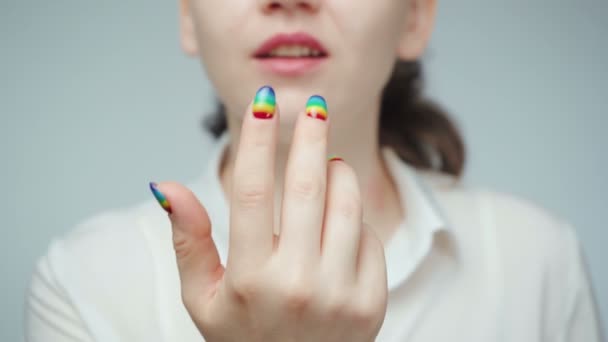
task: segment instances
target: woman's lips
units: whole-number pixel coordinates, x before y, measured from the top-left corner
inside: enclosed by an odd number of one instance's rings
[[[256,62],[263,71],[283,76],[291,77],[301,75],[312,72],[322,65],[327,59],[329,54],[325,47],[316,39],[307,33],[300,32],[289,34],[278,34],[265,41],[252,55]],[[293,46],[304,47],[316,52],[317,56],[303,56],[299,57],[291,56],[277,56],[272,54],[273,50],[286,46]]]
[[[319,67],[322,63],[326,61],[327,57],[317,57],[313,58],[307,57],[299,57],[295,58],[291,57],[274,57],[270,58],[257,58],[256,62],[264,71],[276,74],[282,76],[286,76],[290,77],[302,75],[313,71]]]

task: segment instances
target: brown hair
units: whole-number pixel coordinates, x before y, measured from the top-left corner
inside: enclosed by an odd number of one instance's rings
[[[462,175],[465,163],[465,145],[457,127],[447,114],[436,104],[422,96],[423,81],[422,64],[418,61],[398,61],[395,66],[391,77],[383,90],[380,113],[380,132],[379,137],[381,146],[391,146],[403,160],[420,169],[441,171],[458,177]],[[204,126],[217,138],[228,128],[223,104],[219,103],[216,113],[204,122]]]

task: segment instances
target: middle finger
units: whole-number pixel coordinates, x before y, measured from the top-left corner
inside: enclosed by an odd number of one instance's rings
[[[328,127],[327,106],[323,97],[316,95],[309,98],[306,108],[306,113],[302,113],[298,118],[287,164],[284,190],[281,213],[281,228],[278,248],[280,253],[286,253],[291,262],[299,263],[320,256],[320,242],[325,203],[327,167],[327,141]]]

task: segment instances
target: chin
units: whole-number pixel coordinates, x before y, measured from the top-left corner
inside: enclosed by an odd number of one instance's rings
[[[281,130],[288,130],[293,129],[298,116],[305,111],[306,97],[302,103],[299,103],[302,101],[279,100],[281,99],[277,100],[279,104],[280,108],[279,121]]]
[[[274,88],[277,95],[277,102],[280,108],[281,114],[280,112],[281,117],[291,117],[295,119],[298,113],[305,111],[306,104],[310,96],[315,95],[319,95],[326,96],[321,89],[318,89],[313,86],[308,81],[306,86],[300,85],[276,85],[271,84]]]

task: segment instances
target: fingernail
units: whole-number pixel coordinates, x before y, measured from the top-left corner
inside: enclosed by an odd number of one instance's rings
[[[149,184],[152,192],[154,196],[163,209],[168,213],[172,213],[172,210],[170,205],[168,201],[162,192],[157,188],[157,184],[153,182],[150,182]]]
[[[343,161],[343,158],[340,157],[335,155],[332,155],[328,157],[328,160],[329,162],[334,161]]]
[[[308,100],[306,106],[306,112],[307,116],[323,120],[326,121],[328,114],[327,105],[325,100],[322,96],[318,95],[312,95]]]
[[[262,86],[257,92],[253,102],[253,113],[254,117],[261,119],[270,119],[274,116],[276,104],[275,93],[272,87],[268,86]]]

